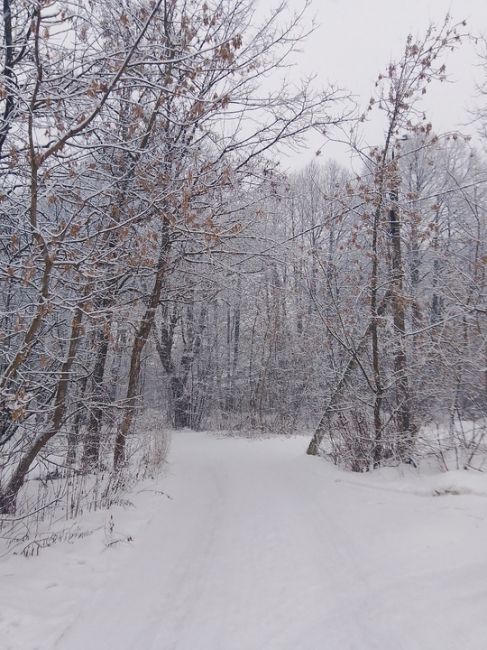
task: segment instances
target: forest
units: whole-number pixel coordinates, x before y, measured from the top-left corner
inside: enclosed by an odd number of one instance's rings
[[[110,1],[4,0],[0,145],[0,513],[25,515],[61,501],[74,512],[80,502],[109,503],[133,478],[166,456],[165,430],[223,431],[230,435],[309,433],[308,455],[323,455],[342,468],[357,472],[433,458],[441,469],[482,468],[486,451],[487,367],[487,209],[486,110],[480,107],[472,117],[477,136],[436,132],[421,104],[427,89],[448,79],[446,59],[475,37],[479,66],[486,66],[484,41],[448,16],[418,38],[409,36],[377,78],[368,106],[360,107],[347,90],[317,87],[315,80],[286,83],[286,66],[308,36],[308,2],[296,13],[283,4],[264,12],[250,0],[164,0]],[[283,171],[281,151],[318,141],[316,160],[301,170]],[[342,139],[355,157],[354,171],[318,153],[326,138]],[[384,139],[374,147],[361,147],[359,135],[376,113],[384,123]]]
[[[2,0],[0,64],[0,650],[486,650],[487,437],[487,45],[487,12],[481,0],[464,0],[475,20],[447,14],[446,0],[364,3],[308,0],[180,0]],[[373,74],[368,95],[339,81],[353,58],[358,78],[373,59],[373,46],[403,25],[399,16],[418,24]],[[464,97],[465,124],[445,129],[434,123],[453,114],[447,100],[438,100],[438,88],[460,95],[466,78],[478,80],[475,96]],[[314,75],[309,61],[319,49],[322,53]],[[362,31],[370,44],[367,52],[355,40]],[[315,9],[330,23],[323,27],[313,20]],[[440,19],[425,20],[432,8]]]

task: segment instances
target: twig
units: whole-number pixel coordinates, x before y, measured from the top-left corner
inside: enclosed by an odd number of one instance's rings
[[[33,511],[24,515],[17,517],[12,518],[8,518],[0,517],[0,523],[6,522],[9,523],[16,522],[25,519],[34,515],[41,511],[62,500],[63,500],[63,496],[55,499],[49,503],[44,505]]]
[[[168,499],[173,500],[173,497],[161,490],[142,489],[136,492],[139,494],[145,492],[150,492],[156,494],[160,494],[166,496]]]

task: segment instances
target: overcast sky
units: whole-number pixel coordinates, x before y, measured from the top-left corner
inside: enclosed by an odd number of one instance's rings
[[[332,82],[349,89],[365,104],[371,95],[377,75],[386,67],[389,61],[400,57],[407,34],[422,35],[431,22],[441,23],[448,11],[455,21],[467,20],[467,27],[471,32],[487,34],[487,0],[313,0],[311,14],[316,17],[318,27],[305,44],[294,75],[316,74],[322,85]],[[475,68],[476,59],[473,45],[467,44],[447,59],[447,69],[453,84],[439,84],[427,95],[425,107],[436,131],[440,132],[457,127],[468,120],[467,107],[475,103],[475,77],[480,80],[480,71]],[[341,162],[346,162],[346,155],[334,146],[327,145],[322,154],[341,158]],[[300,165],[306,163],[320,143],[316,140],[310,144],[310,152],[301,154],[297,159]],[[370,143],[380,136],[380,130],[372,124],[368,136]],[[303,0],[289,0],[289,6],[298,8],[303,5]],[[292,165],[297,164],[294,156]]]

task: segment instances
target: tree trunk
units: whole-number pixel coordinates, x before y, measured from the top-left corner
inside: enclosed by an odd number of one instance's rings
[[[338,400],[347,384],[349,378],[354,369],[359,365],[360,359],[360,355],[366,347],[372,328],[372,322],[370,322],[359,341],[358,345],[352,350],[348,361],[335,388],[328,400],[320,420],[307,449],[307,455],[319,455],[319,449],[327,430],[326,424],[336,402]],[[388,291],[383,298],[377,312],[379,317],[383,316],[390,296]]]
[[[156,310],[159,304],[166,271],[167,258],[170,248],[170,241],[167,222],[164,222],[162,239],[153,288],[146,308],[137,330],[132,349],[126,398],[127,406],[115,440],[113,465],[115,470],[119,469],[125,461],[125,454],[126,440],[129,433],[136,413],[142,354],[154,323]]]
[[[374,430],[374,448],[373,453],[374,467],[378,467],[381,462],[383,454],[382,427],[382,422],[381,413],[383,398],[383,390],[380,363],[379,348],[379,316],[377,308],[378,278],[378,270],[379,266],[378,253],[378,233],[381,209],[380,206],[375,210],[374,220],[372,250],[373,258],[372,265],[371,288],[371,315],[370,330],[372,346],[372,363],[375,386],[375,391],[373,412]]]
[[[108,319],[99,329],[97,335],[97,345],[96,343],[97,356],[92,376],[92,393],[91,397],[95,402],[92,408],[88,424],[88,429],[84,440],[82,466],[84,471],[89,471],[97,467],[100,459],[101,431],[103,416],[103,408],[101,404],[103,389],[103,381],[108,353],[110,338],[112,316],[110,315]]]
[[[81,325],[83,314],[82,306],[78,306],[73,317],[68,351],[66,359],[61,367],[60,378],[57,386],[51,427],[37,438],[22,456],[12,476],[4,489],[0,494],[0,513],[14,513],[18,493],[24,482],[30,467],[39,453],[45,446],[59,431],[63,421],[66,409],[66,400],[68,388],[70,381],[70,373],[75,357],[82,330]]]
[[[171,379],[171,386],[174,408],[174,416],[173,423],[175,429],[189,428],[191,425],[191,403],[185,390],[185,385],[183,381],[180,377],[174,376]]]
[[[405,347],[405,306],[403,292],[404,273],[402,261],[401,238],[401,225],[397,205],[398,198],[396,188],[390,194],[392,204],[389,213],[389,230],[392,248],[392,291],[391,302],[393,313],[394,332],[395,336],[394,366],[397,409],[400,431],[400,438],[398,446],[399,459],[407,460],[411,451],[415,436],[415,429],[412,421],[411,408],[411,397],[409,383],[407,357]]]

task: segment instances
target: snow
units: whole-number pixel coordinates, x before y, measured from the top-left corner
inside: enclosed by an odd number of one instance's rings
[[[343,650],[486,650],[487,638],[487,482],[484,474],[467,472],[422,476],[411,470],[373,472],[367,475],[344,474],[320,459],[306,456],[304,437],[253,440],[186,432],[174,434],[169,465],[157,483],[146,483],[129,496],[136,507],[93,513],[77,524],[93,534],[42,550],[38,558],[8,557],[0,562],[0,650]]]

